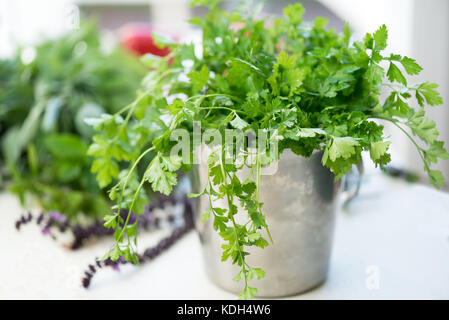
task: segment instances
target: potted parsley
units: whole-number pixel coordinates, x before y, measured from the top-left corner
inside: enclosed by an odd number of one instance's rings
[[[439,140],[435,123],[425,117],[425,105],[435,106],[443,103],[434,83],[409,84],[405,74],[412,76],[420,72],[421,68],[412,58],[395,54],[383,55],[387,44],[387,30],[384,25],[361,41],[351,43],[349,26],[345,26],[341,35],[326,27],[326,19],[318,17],[310,27],[303,24],[304,9],[299,3],[285,8],[283,17],[272,20],[262,20],[237,12],[226,12],[219,8],[218,1],[192,1],[210,8],[204,19],[194,18],[190,22],[202,29],[201,45],[172,43],[166,38],[157,38],[160,45],[170,45],[172,53],[164,58],[147,55],[143,60],[151,70],[137,99],[118,113],[98,119],[95,126],[99,132],[88,152],[96,158],[92,167],[102,187],[115,183],[110,189],[110,197],[118,202],[113,213],[105,217],[105,225],[114,229],[116,242],[103,258],[125,259],[137,262],[136,250],[138,217],[147,201],[145,187],[169,195],[177,182],[177,174],[194,168],[203,184],[192,197],[199,197],[204,211],[196,213],[210,226],[200,231],[207,260],[221,258],[210,250],[222,250],[221,259],[237,266],[236,280],[242,283],[240,297],[244,299],[252,298],[258,291],[249,282],[266,277],[269,282],[265,287],[278,287],[280,279],[288,277],[284,268],[291,256],[301,260],[296,270],[286,269],[300,278],[311,274],[300,270],[321,269],[320,278],[326,270],[338,187],[335,183],[361,161],[362,151],[367,151],[375,165],[382,166],[390,161],[388,150],[390,143],[383,135],[383,127],[377,120],[389,121],[401,129],[418,149],[431,182],[436,188],[444,185],[442,173],[430,167],[439,159],[448,159],[449,155]],[[315,213],[326,212],[311,234],[304,240],[317,239],[318,246],[300,258],[301,252],[267,256],[261,251],[248,255],[252,248],[269,246],[280,252],[289,240],[308,230],[302,227],[296,212],[303,210],[301,202],[289,203],[281,198],[289,193],[303,200],[325,198],[324,202],[315,202]],[[284,177],[296,177],[289,181],[291,188],[280,193],[277,188],[288,184],[278,181],[266,189],[277,174],[263,176],[263,170],[277,162]],[[271,234],[270,223],[276,216],[288,212],[292,214],[282,216],[284,228],[291,226],[290,232]],[[262,291],[261,295],[281,295],[299,292],[319,283],[303,283],[289,291]],[[268,271],[248,263],[254,255],[265,256],[271,263]],[[203,240],[213,228],[223,240],[211,245]],[[216,268],[209,272],[213,278],[220,279],[231,270]],[[206,160],[197,162],[196,150],[209,150]],[[249,137],[226,139],[228,133],[244,133],[253,132]],[[308,188],[295,185],[296,181],[312,179]],[[121,162],[127,162],[130,166],[119,173],[116,169]],[[118,214],[123,208],[129,211],[125,220]],[[380,94],[385,90],[389,93],[386,101],[381,101]],[[276,200],[278,209],[266,209]],[[216,142],[211,148],[203,147],[211,140]],[[257,147],[250,147],[249,140],[257,142]],[[277,277],[269,278],[272,271]]]

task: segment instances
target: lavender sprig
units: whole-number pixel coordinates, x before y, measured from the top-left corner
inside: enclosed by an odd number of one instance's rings
[[[70,223],[66,217],[57,211],[52,211],[47,214],[43,212],[40,213],[35,220],[36,225],[40,226],[43,234],[51,236],[52,238],[56,240],[56,238],[52,232],[53,229],[59,230],[59,232],[64,233],[68,231],[72,233],[73,239],[69,246],[70,250],[76,250],[82,247],[88,239],[112,235],[114,231],[109,228],[104,227],[103,222],[97,221],[91,224],[92,225],[83,226],[79,224],[70,225]],[[145,212],[139,216],[139,227],[141,230],[148,231],[152,229],[159,229],[161,224],[160,218],[154,215],[154,210],[158,208],[162,208],[167,204],[177,204],[177,199],[173,196],[167,197],[160,197],[145,208]],[[33,214],[30,212],[26,212],[16,221],[15,226],[19,232],[23,225],[31,223],[34,218]],[[174,218],[170,213],[167,217],[168,222],[172,222]],[[121,213],[125,218],[127,213],[125,211]]]
[[[193,213],[190,201],[186,197],[183,201],[184,205],[183,217],[184,223],[182,226],[174,229],[169,236],[165,237],[159,241],[157,245],[146,249],[143,253],[137,255],[139,264],[151,261],[157,257],[172,246],[181,238],[191,230],[194,228],[193,217]],[[112,267],[113,269],[118,271],[121,264],[133,263],[132,261],[128,262],[121,256],[118,260],[114,261],[109,258],[100,262],[97,258],[95,264],[89,264],[87,269],[84,273],[84,277],[82,277],[81,282],[82,286],[87,289],[90,285],[92,280],[98,269],[105,267]]]

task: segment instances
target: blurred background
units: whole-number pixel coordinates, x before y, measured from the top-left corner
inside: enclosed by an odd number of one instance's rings
[[[266,0],[261,15],[280,15],[284,6],[294,2],[301,2],[306,9],[305,20],[313,20],[317,15],[329,18],[329,25],[338,31],[342,29],[344,21],[348,21],[354,33],[354,39],[362,38],[365,32],[374,32],[382,23],[389,27],[389,50],[415,58],[424,69],[415,82],[428,80],[438,83],[445,104],[429,111],[429,116],[436,122],[446,146],[449,145],[449,1],[445,0],[364,0],[306,0],[302,1]],[[188,25],[186,21],[193,16],[204,14],[202,8],[191,8],[188,0],[42,0],[38,1],[26,0],[0,0],[0,57],[9,57],[18,45],[25,47],[30,46],[46,38],[52,38],[78,28],[80,21],[93,17],[97,20],[106,43],[115,41],[117,35],[128,32],[122,27],[136,22],[145,28],[149,23],[155,30],[169,33],[179,39],[191,38],[198,32]],[[396,167],[422,173],[422,164],[415,149],[403,134],[391,128],[387,128],[392,140],[392,164]],[[449,161],[441,161],[437,166],[449,181]],[[223,6],[231,8],[239,5],[240,1],[224,1]],[[252,1],[252,8],[256,8],[261,1]],[[140,32],[135,27],[132,32]]]

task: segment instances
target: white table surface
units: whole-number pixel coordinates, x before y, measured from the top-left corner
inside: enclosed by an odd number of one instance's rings
[[[377,173],[370,173],[365,177],[360,196],[352,202],[347,210],[339,213],[328,281],[317,289],[291,298],[298,299],[449,299],[449,194],[433,190],[428,187],[389,178]],[[101,240],[77,251],[69,251],[58,243],[43,235],[35,224],[25,225],[20,232],[15,231],[14,223],[22,211],[16,199],[10,194],[0,194],[1,221],[0,226],[0,299],[16,298],[71,299],[235,299],[235,295],[214,286],[208,279],[203,270],[199,239],[193,231],[152,262],[139,267],[124,266],[119,273],[108,268],[96,273],[89,291],[80,287],[80,279],[85,267],[97,257],[102,255],[111,243],[110,239]],[[162,236],[162,232],[143,235],[140,248],[144,248]]]

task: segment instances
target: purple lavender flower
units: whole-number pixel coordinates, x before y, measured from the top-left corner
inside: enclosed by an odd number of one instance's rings
[[[51,231],[50,227],[47,226],[42,229],[42,233],[45,235],[51,235]]]
[[[132,213],[131,211],[128,223],[130,224],[134,224],[136,221],[136,216],[133,211]],[[126,221],[128,215],[128,211],[122,209],[120,215],[123,220]]]
[[[120,268],[118,264],[113,264],[112,267],[113,270],[118,272],[119,270],[120,272]]]
[[[44,213],[42,213],[38,216],[37,220],[37,224],[40,225],[44,218]]]
[[[65,222],[67,218],[59,213],[58,211],[50,211],[49,213],[50,219],[54,220],[58,222],[64,223]]]

